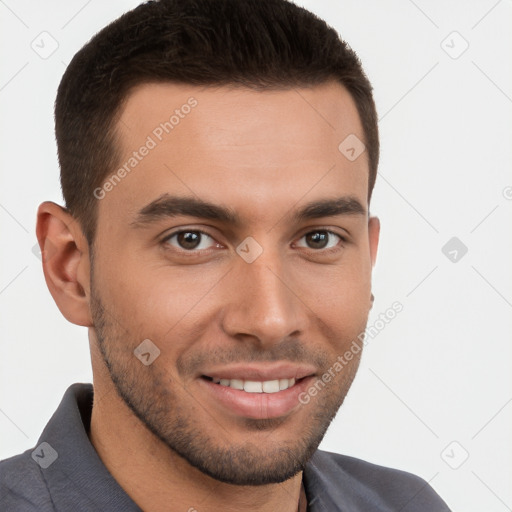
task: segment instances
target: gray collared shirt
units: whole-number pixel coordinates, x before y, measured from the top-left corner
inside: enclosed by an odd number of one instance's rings
[[[93,388],[91,384],[75,383],[68,388],[59,406],[45,428],[35,448],[30,449],[21,454],[0,462],[0,510],[7,512],[142,512],[125,491],[116,481],[101,461],[88,437],[93,398]],[[354,458],[317,450],[303,471],[303,479],[307,497],[309,512],[370,512],[374,511],[391,512],[450,512],[447,506],[425,481],[409,473],[379,466]],[[191,496],[191,508],[195,504]]]

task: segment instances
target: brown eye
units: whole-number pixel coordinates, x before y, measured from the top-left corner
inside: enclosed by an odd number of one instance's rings
[[[213,238],[208,234],[198,230],[181,230],[170,235],[162,241],[165,245],[169,245],[174,248],[187,251],[204,250],[211,247],[213,243],[208,244],[208,238],[213,242]]]
[[[341,241],[345,240],[338,234],[328,230],[315,230],[317,231],[312,231],[304,235],[300,240],[304,239],[306,242],[306,246],[302,245],[301,246],[306,248],[319,250],[335,248],[339,243],[340,239]]]
[[[177,234],[177,241],[180,246],[185,249],[194,249],[198,246],[201,239],[201,235],[195,232],[181,232]]]
[[[305,235],[306,240],[310,247],[317,249],[321,249],[325,248],[329,240],[329,236],[327,232],[323,231],[318,231]]]

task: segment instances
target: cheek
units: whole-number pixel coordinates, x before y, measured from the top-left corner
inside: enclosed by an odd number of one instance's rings
[[[304,302],[311,310],[316,318],[314,322],[323,334],[324,338],[330,340],[330,346],[337,354],[342,353],[364,331],[367,321],[370,308],[371,282],[371,273],[368,265],[361,263],[356,265],[333,267],[319,267],[314,271],[301,273],[301,297]]]
[[[148,338],[167,351],[179,351],[190,343],[190,332],[195,331],[201,320],[206,314],[206,310],[215,302],[219,284],[224,273],[214,269],[204,271],[200,273],[192,265],[180,268],[160,262],[154,264],[126,257],[118,260],[116,265],[104,263],[102,268],[107,269],[103,274],[104,278],[95,275],[96,285],[105,307],[111,312],[115,312],[115,320],[130,332],[130,339],[144,339]]]
[[[331,312],[339,317],[339,322],[361,312],[367,313],[369,306],[369,300],[371,289],[371,266],[368,258],[359,258],[333,265],[316,265],[309,267],[305,267],[296,273],[294,280],[300,287],[301,294],[315,312],[320,307],[322,312]]]

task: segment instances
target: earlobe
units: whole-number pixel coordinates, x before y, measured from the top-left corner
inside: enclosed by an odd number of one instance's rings
[[[38,207],[36,233],[42,255],[44,276],[49,290],[59,309],[65,318],[75,324],[90,327],[92,323],[89,306],[90,292],[90,270],[89,249],[87,241],[76,219],[64,208],[52,202],[44,202]]]

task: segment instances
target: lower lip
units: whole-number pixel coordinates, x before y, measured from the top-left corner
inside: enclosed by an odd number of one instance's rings
[[[220,405],[235,415],[253,419],[269,419],[282,417],[290,413],[301,404],[299,401],[299,395],[307,389],[314,377],[307,377],[297,381],[291,388],[274,393],[250,393],[214,383],[204,378],[200,378],[199,381]]]

